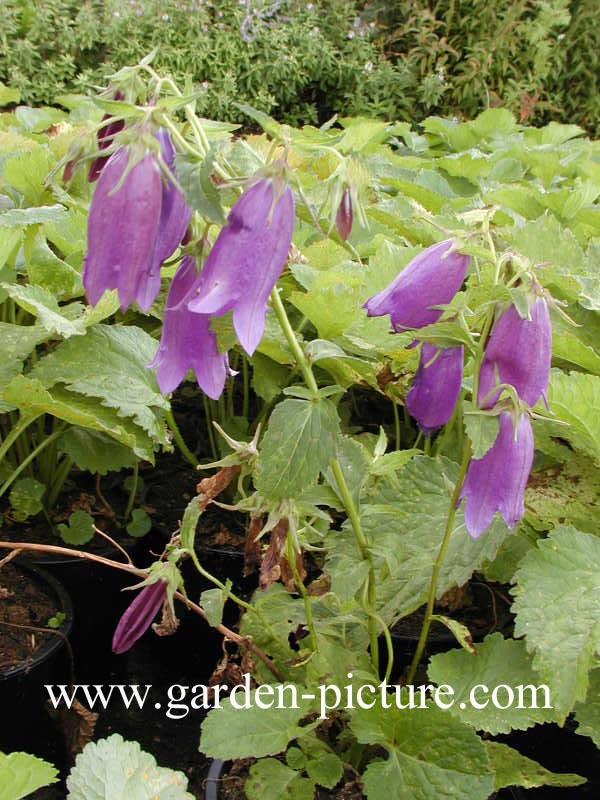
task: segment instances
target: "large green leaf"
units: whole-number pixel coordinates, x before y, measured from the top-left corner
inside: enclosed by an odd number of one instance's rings
[[[154,372],[146,366],[156,352],[156,341],[142,330],[133,326],[116,326],[98,325],[89,329],[85,336],[63,342],[52,352],[39,361],[30,374],[49,389],[59,383],[65,384],[70,391],[100,400],[102,405],[116,410],[119,417],[130,417],[159,444],[168,444],[166,426],[161,412],[169,407],[168,402],[159,392]]]
[[[58,445],[73,461],[79,469],[93,473],[104,475],[112,471],[117,471],[127,467],[133,467],[137,460],[131,449],[110,437],[106,433],[88,428],[74,426],[67,429],[60,438]]]
[[[533,665],[545,684],[550,686],[552,702],[560,719],[564,719],[576,703],[585,699],[589,682],[589,672],[600,649],[600,538],[588,533],[583,533],[571,527],[563,526],[552,531],[547,538],[538,542],[537,548],[525,556],[516,574],[515,601],[512,609],[516,612],[515,636],[526,636],[527,649],[533,653]]]
[[[30,754],[22,752],[14,752],[7,754],[0,752],[0,800],[19,800],[28,796],[33,792],[42,787],[54,783],[58,780],[56,768],[47,762]]]
[[[546,531],[562,524],[572,525],[580,530],[594,533],[598,533],[598,516],[600,512],[600,468],[590,459],[584,456],[577,456],[562,464],[532,473],[525,495],[526,521],[539,531]]]
[[[544,423],[544,427],[555,436],[567,440],[575,447],[595,459],[600,459],[600,377],[577,372],[565,373],[552,369],[548,391],[548,404],[554,418],[566,424]]]
[[[533,693],[518,687],[537,687],[540,682],[527,655],[524,642],[505,638],[499,633],[490,634],[482,643],[476,645],[477,652],[473,655],[460,648],[431,657],[427,673],[436,684],[447,684],[454,689],[454,704],[448,712],[479,730],[483,730],[491,734],[508,733],[512,729],[523,730],[535,724],[554,720],[555,716],[549,700],[541,689]],[[496,687],[509,687],[498,690],[496,704],[491,697]],[[475,704],[471,703],[471,690],[478,687],[473,697]],[[528,708],[536,704],[539,708]],[[519,703],[522,693],[524,699]],[[511,703],[511,691],[514,699]]]
[[[486,800],[494,789],[494,779],[483,743],[472,729],[433,705],[422,708],[398,709],[394,705],[390,708],[384,708],[378,702],[372,709],[357,709],[349,725],[360,743],[383,746],[389,755],[385,761],[371,761],[363,776],[364,789],[368,800],[389,800],[391,786],[395,800],[437,800],[444,798]],[[407,703],[406,689],[401,698]]]
[[[241,706],[247,702],[248,707],[236,708],[229,697],[221,701],[221,707],[212,709],[203,722],[200,743],[200,750],[209,756],[226,760],[250,757],[260,758],[269,755],[275,755],[285,750],[289,742],[302,734],[304,730],[299,724],[310,708],[310,701],[302,699],[301,691],[297,693],[297,708],[286,707],[262,708],[256,704],[256,690],[252,690],[246,695],[241,689],[236,695],[235,702]],[[272,686],[273,695],[265,695],[263,686],[260,699],[262,704],[277,703],[278,686]],[[289,690],[283,690],[282,699],[286,698],[285,705],[291,705]]]
[[[491,764],[496,773],[495,786],[496,791],[507,786],[521,786],[527,789],[542,786],[551,786],[560,787],[581,785],[586,782],[585,778],[575,774],[568,774],[554,773],[546,769],[537,762],[522,755],[507,745],[497,742],[485,742],[485,744]]]
[[[3,400],[21,411],[22,415],[34,417],[46,413],[75,425],[103,432],[133,450],[139,458],[154,462],[154,445],[148,434],[132,420],[127,418],[120,418],[114,410],[105,407],[92,398],[88,398],[71,392],[61,386],[54,386],[49,392],[41,382],[29,376],[17,375],[5,389],[2,395]]]
[[[30,283],[43,287],[58,300],[70,299],[83,294],[83,288],[80,273],[66,262],[61,259],[50,249],[43,231],[39,228],[32,228],[25,234],[24,253],[28,276]]]
[[[85,326],[81,319],[73,319],[73,309],[77,312],[78,308],[74,309],[70,306],[60,308],[54,296],[46,289],[41,286],[29,285],[18,285],[2,283],[2,287],[17,304],[37,318],[39,323],[49,334],[54,333],[65,338],[75,335],[82,335],[85,331]]]
[[[327,399],[312,400],[287,399],[277,405],[271,416],[268,429],[262,441],[256,479],[256,486],[260,493],[271,499],[294,498],[318,479],[319,473],[327,468],[336,451],[339,422],[335,406]]]
[[[259,761],[250,768],[249,775],[244,787],[248,800],[314,800],[315,785],[313,781],[300,775],[296,770],[290,768],[277,759],[267,758]]]
[[[126,741],[118,734],[113,734],[108,738],[88,743],[82,752],[77,756],[75,764],[67,780],[68,800],[137,800],[193,800],[193,796],[186,791],[188,781],[184,774],[171,769],[158,766],[154,757],[141,749],[137,742]]]
[[[378,480],[372,490],[362,498],[361,523],[370,542],[378,576],[377,587],[377,600],[381,614],[388,623],[410,613],[425,602],[431,579],[434,561],[441,545],[450,508],[452,488],[458,476],[458,466],[447,459],[418,456],[400,469],[395,475]],[[481,537],[473,539],[466,530],[462,509],[457,509],[448,550],[441,569],[438,585],[438,597],[453,586],[463,585],[486,560],[492,560],[507,533],[505,524],[497,517]],[[337,593],[339,584],[346,584],[345,572],[350,561],[357,559],[356,544],[347,531],[341,533],[333,531],[330,535],[331,555],[327,563],[327,570],[332,576],[332,591]]]
[[[575,718],[578,724],[577,733],[591,738],[597,747],[600,748],[600,669],[597,668],[591,672],[588,691],[585,702],[578,703],[575,708]]]

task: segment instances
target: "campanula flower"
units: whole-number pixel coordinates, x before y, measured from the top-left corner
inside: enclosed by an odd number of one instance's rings
[[[470,262],[470,257],[451,250],[454,240],[448,239],[428,247],[412,260],[386,288],[372,297],[364,304],[369,316],[379,316],[389,314],[393,328],[398,332],[413,328],[419,328],[437,322],[443,311],[435,307],[449,303],[460,288],[465,278]]]
[[[113,653],[120,654],[131,648],[134,644],[150,626],[154,618],[162,606],[167,596],[168,581],[160,579],[152,583],[144,586],[139,592],[123,614],[114,632],[112,643]]]
[[[411,388],[406,397],[406,407],[412,417],[416,419],[421,429],[427,437],[432,430],[447,423],[452,414],[460,392],[463,368],[463,345],[441,349],[430,343],[422,343],[419,365]]]
[[[494,387],[500,383],[513,385],[520,399],[529,405],[534,406],[540,397],[545,396],[548,385],[552,352],[552,330],[547,303],[543,297],[537,297],[531,305],[529,319],[522,319],[514,305],[510,305],[500,316],[495,324],[485,350],[484,358],[481,365],[479,381],[478,400],[483,407],[491,407],[496,403],[500,395],[500,390],[493,392]]]
[[[524,515],[524,493],[533,461],[534,451],[534,442],[531,424],[528,414],[521,412],[515,426],[511,412],[502,412],[499,417],[499,431],[493,446],[479,459],[471,459],[461,491],[459,501],[466,497],[465,512],[465,524],[470,535],[475,538],[485,531],[491,522],[496,511],[500,512],[507,526],[511,529]]]
[[[130,147],[121,146],[112,154],[102,169],[92,200],[88,220],[88,250],[84,261],[83,282],[89,302],[96,305],[106,289],[117,289],[122,311],[135,301],[146,312],[160,291],[160,265],[178,246],[185,232],[192,213],[179,191],[168,178],[163,178],[155,151],[142,151],[138,144]],[[175,155],[167,131],[159,131],[157,137],[161,145],[163,161],[172,170]]]
[[[123,130],[125,124],[123,119],[118,119],[108,122],[111,118],[111,114],[105,114],[103,118],[104,125],[100,127],[97,133],[97,142],[99,150],[104,150],[111,146],[116,135]],[[90,166],[88,176],[88,180],[92,182],[96,181],[99,177],[110,156],[99,156],[93,160]],[[117,101],[124,100],[124,94],[118,90],[114,95],[113,99]]]
[[[268,297],[284,267],[291,242],[295,219],[293,194],[289,186],[283,186],[278,179],[262,178],[245,190],[230,211],[227,222],[219,234],[206,260],[197,284],[190,293],[188,307],[194,313],[204,315],[222,315],[233,308],[233,325],[241,345],[250,356],[261,340],[264,329]]]
[[[219,353],[215,335],[210,329],[210,317],[205,314],[194,313],[188,309],[187,296],[198,277],[195,268],[194,259],[190,256],[185,256],[171,282],[165,306],[161,339],[155,358],[148,366],[157,366],[157,380],[162,393],[167,394],[173,391],[183,379],[189,369],[194,370],[199,385],[209,397],[216,399],[221,395],[229,369],[227,354]]]

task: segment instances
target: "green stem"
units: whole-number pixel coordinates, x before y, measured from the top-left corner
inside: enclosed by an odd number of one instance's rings
[[[175,440],[182,454],[191,465],[195,468],[198,466],[199,462],[187,446],[176,423],[171,408],[165,411],[165,416],[173,434]]]
[[[458,500],[465,477],[471,454],[470,440],[467,441],[459,473],[452,495],[443,539],[434,564],[423,625],[407,678],[407,684],[411,684],[414,679],[418,665],[422,657],[431,624],[437,591],[437,586],[440,573],[451,538]]]
[[[48,496],[47,505],[48,509],[52,509],[57,500],[71,469],[74,460],[67,456],[64,456],[58,467],[56,468],[54,476]]]
[[[318,386],[310,365],[298,341],[291,325],[280,296],[276,286],[271,292],[270,297],[272,305],[284,334],[295,358],[297,364],[302,372],[306,385],[317,398],[318,396]]]
[[[242,367],[243,389],[243,396],[242,415],[244,419],[248,420],[249,410],[249,391],[250,387],[249,370],[248,362],[246,358],[242,358]]]
[[[138,488],[139,478],[139,462],[136,461],[133,468],[132,477],[132,483],[125,512],[125,519],[128,520],[131,516]]]
[[[307,625],[310,635],[312,649],[316,652],[318,649],[318,643],[313,618],[310,597],[298,571],[296,560],[296,553],[293,538],[288,530],[286,542],[286,556],[297,588],[303,600],[305,610]]]
[[[344,506],[353,530],[361,557],[367,563],[369,568],[367,586],[365,610],[368,615],[368,622],[370,641],[371,656],[374,668],[378,675],[379,669],[379,656],[377,636],[376,586],[375,571],[373,562],[366,537],[362,528],[358,512],[350,493],[340,464],[337,459],[331,459],[331,466]]]
[[[66,425],[64,425],[56,430],[56,431],[45,439],[30,453],[26,459],[22,461],[0,488],[0,496],[2,496],[31,461],[62,434]]]
[[[213,461],[217,461],[219,457],[212,422],[212,413],[209,398],[203,394],[203,403],[205,415],[207,430]]]
[[[9,449],[25,429],[34,422],[41,414],[36,414],[35,416],[27,417],[21,417],[18,423],[17,423],[6,437],[0,448],[0,462],[4,458]]]
[[[393,401],[394,428],[395,426],[395,444],[396,450],[401,450],[401,432],[399,415],[397,403]]]

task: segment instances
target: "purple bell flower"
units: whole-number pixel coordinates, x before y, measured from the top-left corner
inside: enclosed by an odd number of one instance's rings
[[[465,524],[470,535],[475,538],[481,535],[490,524],[496,511],[500,512],[507,526],[511,529],[524,515],[524,493],[533,461],[534,451],[534,441],[530,419],[526,413],[521,413],[515,430],[512,413],[503,411],[499,417],[499,433],[492,447],[479,459],[471,459],[458,501],[466,497],[465,512]]]
[[[412,417],[416,419],[423,433],[427,436],[435,429],[447,423],[452,414],[460,392],[463,368],[463,345],[441,349],[430,343],[422,343],[419,365],[411,388],[406,397],[406,407]]]
[[[120,147],[111,156],[103,167],[91,203],[88,220],[88,250],[84,261],[83,282],[89,302],[96,305],[106,289],[117,289],[122,311],[135,301],[146,312],[160,291],[160,268],[162,261],[174,251],[182,239],[192,213],[178,189],[171,182],[163,179],[156,154],[149,151],[130,168],[130,159],[137,156],[127,147]],[[159,131],[157,135],[163,151],[163,159],[169,167],[173,162],[173,150],[167,131]]]
[[[199,385],[206,394],[213,399],[217,399],[222,393],[229,368],[227,355],[218,351],[215,333],[210,330],[210,315],[194,313],[188,309],[187,296],[194,284],[198,280],[193,257],[185,256],[171,282],[165,306],[161,339],[155,358],[148,366],[157,366],[157,380],[162,393],[167,394],[173,391],[183,379],[188,369],[193,369]]]
[[[336,215],[336,226],[339,236],[345,241],[349,238],[353,224],[353,206],[351,192],[349,188],[345,186],[342,196]]]
[[[168,581],[161,579],[143,587],[123,614],[114,632],[112,643],[113,653],[120,654],[130,649],[150,626],[154,618],[160,609],[166,597]]]
[[[461,287],[470,263],[470,257],[455,251],[449,252],[454,240],[448,239],[428,247],[412,260],[386,288],[372,297],[364,304],[369,316],[379,316],[389,314],[393,328],[398,332],[409,329],[420,328],[436,322],[443,312],[435,306],[448,304]]]
[[[494,387],[499,383],[511,384],[515,389],[520,399],[533,407],[541,396],[545,396],[548,385],[552,351],[552,330],[547,303],[543,297],[537,297],[530,308],[530,319],[522,319],[514,305],[509,306],[497,320],[486,347],[480,371],[478,395],[478,403],[486,408],[495,405],[500,395],[500,391],[493,392]]]
[[[251,356],[262,338],[269,295],[284,268],[291,242],[295,219],[293,193],[288,186],[282,187],[276,179],[263,178],[246,189],[231,209],[227,223],[222,229],[213,246],[202,269],[198,283],[190,293],[188,307],[194,313],[204,315],[221,315],[233,308],[233,325],[241,345]]]

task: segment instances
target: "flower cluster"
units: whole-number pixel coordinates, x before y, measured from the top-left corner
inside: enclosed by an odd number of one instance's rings
[[[458,501],[465,499],[465,524],[471,536],[478,537],[490,524],[496,511],[500,512],[507,526],[513,527],[524,514],[524,493],[533,461],[534,447],[532,427],[527,408],[533,406],[546,393],[551,362],[552,334],[547,302],[535,287],[530,299],[527,319],[511,304],[498,316],[486,345],[478,377],[477,404],[482,409],[497,409],[499,430],[492,446],[480,459],[471,459]],[[470,260],[452,248],[453,240],[447,240],[427,248],[412,261],[390,285],[365,303],[369,315],[389,314],[394,330],[402,331],[421,328],[437,321],[450,301],[462,286]],[[406,398],[407,408],[426,435],[449,420],[460,393],[463,367],[463,346],[441,349],[431,343],[422,343],[418,371]],[[515,403],[500,402],[502,391],[511,386]]]
[[[449,303],[461,287],[470,264],[470,257],[462,254],[453,248],[454,240],[445,240],[429,247],[412,260],[390,285],[364,303],[369,316],[390,315],[393,328],[398,332],[422,328],[438,321],[443,312],[443,306]],[[463,349],[461,345],[443,349],[431,344],[423,343],[421,350],[419,367],[406,400],[408,411],[417,421],[426,435],[449,420],[457,401],[462,381]]]
[[[106,162],[94,171],[94,177],[99,170],[98,182],[92,199],[88,220],[88,250],[84,261],[83,282],[88,300],[93,304],[97,303],[106,289],[117,289],[122,311],[135,301],[146,312],[160,291],[160,269],[162,262],[177,249],[185,233],[192,213],[179,190],[170,179],[161,172],[157,150],[148,150],[138,143],[128,146],[118,146]],[[160,146],[162,161],[172,173],[174,167],[174,152],[168,131],[161,129],[155,134]]]

